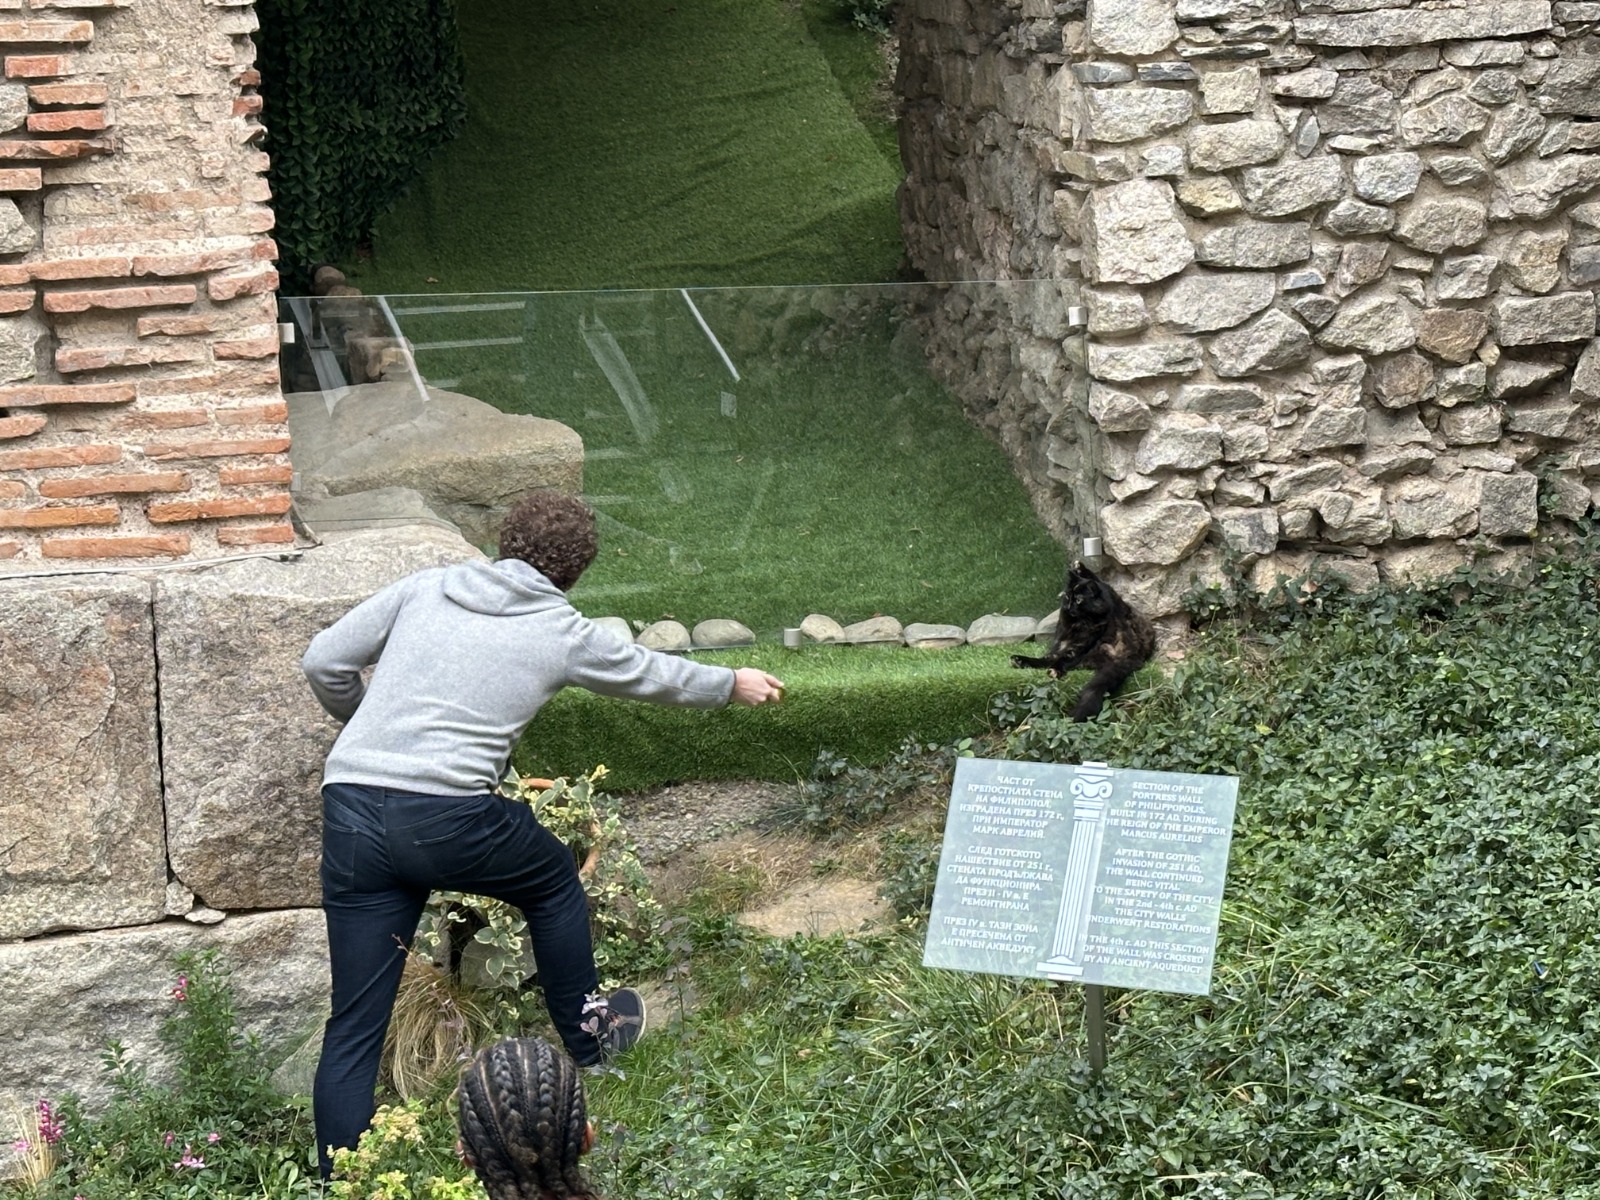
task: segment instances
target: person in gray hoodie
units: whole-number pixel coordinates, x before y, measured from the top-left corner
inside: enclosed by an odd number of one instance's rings
[[[571,854],[523,805],[495,794],[520,734],[547,700],[565,686],[576,685],[607,696],[700,708],[781,700],[783,683],[764,671],[705,665],[624,642],[578,613],[565,596],[598,552],[593,513],[577,498],[547,491],[531,493],[511,509],[500,534],[500,559],[419,571],[378,592],[313,639],[301,666],[318,701],[344,727],[328,757],[323,780],[324,833],[321,878],[332,974],[332,1005],[312,1095],[320,1161],[327,1178],[333,1148],[353,1147],[371,1121],[380,1055],[407,953],[431,890],[452,890],[492,896],[523,910],[551,1022],[577,1064],[593,1064],[618,1045],[585,1029],[585,1007],[598,986],[586,897]],[[644,1016],[635,992],[614,999],[635,1036]]]

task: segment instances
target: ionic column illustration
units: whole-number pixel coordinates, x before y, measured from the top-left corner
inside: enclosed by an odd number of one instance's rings
[[[1070,847],[1051,955],[1036,966],[1046,977],[1060,980],[1079,978],[1083,973],[1082,957],[1086,941],[1093,882],[1096,875],[1103,838],[1105,813],[1112,791],[1112,772],[1105,763],[1085,763],[1077,768],[1069,790],[1074,802]]]

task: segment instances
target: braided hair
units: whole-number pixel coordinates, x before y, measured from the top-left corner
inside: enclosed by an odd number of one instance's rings
[[[479,1052],[465,1071],[458,1088],[459,1123],[462,1142],[490,1200],[599,1200],[577,1167],[585,1147],[588,1125],[581,1081],[574,1061],[539,1038],[505,1039]]]

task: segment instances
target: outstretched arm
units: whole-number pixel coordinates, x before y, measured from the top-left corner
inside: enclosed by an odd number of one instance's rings
[[[784,691],[784,685],[781,680],[755,668],[741,668],[735,671],[735,680],[730,702],[747,706],[756,706],[763,703],[781,701]]]
[[[357,606],[334,624],[314,637],[300,664],[316,697],[326,711],[340,722],[348,722],[360,705],[365,689],[360,674],[363,668],[376,662],[383,649],[405,595],[407,580],[402,580],[385,588]]]

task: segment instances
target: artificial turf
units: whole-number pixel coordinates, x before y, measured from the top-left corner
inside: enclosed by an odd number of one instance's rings
[[[519,770],[541,777],[574,776],[603,763],[608,769],[608,789],[635,790],[683,780],[764,779],[788,783],[806,777],[823,748],[862,764],[882,762],[912,730],[920,741],[946,742],[985,731],[990,702],[996,694],[1038,682],[1038,673],[1011,669],[1007,647],[962,647],[946,650],[918,650],[902,647],[813,646],[797,651],[767,644],[746,650],[698,654],[696,659],[731,666],[755,666],[777,675],[787,684],[784,701],[751,709],[696,710],[617,701],[575,689],[564,690],[545,706],[525,734],[515,759]]]
[[[370,259],[349,264],[354,282],[368,293],[864,281],[894,279],[903,255],[893,193],[903,173],[885,152],[881,120],[871,132],[840,85],[844,80],[864,105],[862,37],[848,42],[831,11],[773,0],[461,0],[459,18],[467,69],[469,116],[462,136],[436,154],[408,196],[378,224]]]

